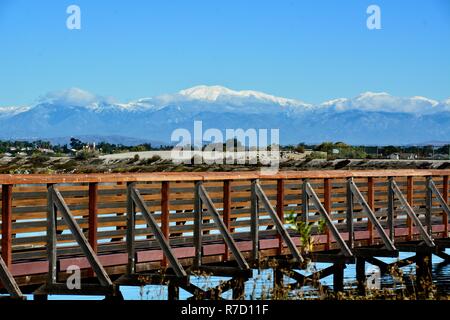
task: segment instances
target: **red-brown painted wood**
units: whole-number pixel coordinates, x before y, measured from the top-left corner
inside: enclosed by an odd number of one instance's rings
[[[98,226],[98,211],[97,207],[98,197],[98,183],[89,183],[89,188],[88,195],[89,193],[88,214],[89,227],[88,230],[88,240],[90,245],[96,254],[98,250],[98,238],[97,234]],[[89,276],[94,276],[95,274],[94,270],[90,268],[89,272]]]
[[[7,267],[10,267],[12,263],[12,194],[13,186],[9,184],[5,185],[2,185],[2,235],[1,244],[2,246],[1,251],[2,257]]]
[[[81,183],[98,182],[123,184],[125,182],[145,182],[152,181],[156,182],[169,181],[209,181],[267,179],[313,179],[340,178],[385,177],[402,177],[413,176],[417,177],[450,175],[450,170],[428,169],[430,170],[416,169],[400,169],[392,170],[323,170],[301,171],[282,171],[272,174],[262,173],[258,171],[238,172],[170,172],[144,173],[124,173],[78,174],[31,174],[27,175],[17,174],[0,174],[0,184],[27,184],[72,183]]]
[[[410,176],[408,177],[407,178],[407,200],[411,207],[415,206],[414,205],[414,199],[413,195],[414,189],[414,178]],[[408,215],[407,220],[408,236],[408,240],[411,240],[412,238],[413,228],[413,224],[411,219]]]
[[[448,204],[449,183],[449,176],[444,176],[443,179],[443,195],[444,201]],[[443,215],[443,220],[442,220],[445,227],[445,234],[448,234],[448,216],[446,212],[444,210]]]
[[[276,207],[277,215],[282,223],[284,224],[285,219],[284,218],[284,195],[285,191],[284,184],[284,180],[282,179],[278,179],[277,182],[277,205]],[[283,247],[283,241],[280,235],[277,235],[278,241],[278,253],[282,255]]]
[[[98,223],[98,210],[97,206],[98,198],[98,183],[90,183],[89,186],[89,218],[88,216],[89,226],[88,237],[89,243],[93,250],[97,253],[98,245],[98,239],[97,235]]]
[[[368,180],[368,204],[371,210],[374,211],[375,209],[375,200],[374,185],[374,181],[373,177],[369,177]],[[374,243],[373,242],[373,225],[371,221],[369,219],[368,221],[369,243],[370,244]]]
[[[227,181],[224,181],[223,190],[223,217],[224,223],[227,229],[230,231],[231,219],[230,220],[231,210],[231,183],[229,180],[225,180]],[[225,244],[224,254],[223,257],[224,261],[227,261],[229,258],[229,249],[227,245]]]
[[[165,181],[163,181],[161,187],[161,230],[163,234],[166,239],[169,239],[169,199],[170,189],[169,182]],[[164,255],[161,263],[162,267],[167,267],[168,265],[167,257]]]
[[[325,179],[324,180],[324,207],[326,211],[329,215],[331,215],[332,205],[332,199],[331,201],[332,193],[332,186],[331,179],[327,178]],[[326,247],[327,251],[330,247],[331,241],[331,233],[329,229],[327,227],[326,232],[326,238],[327,238],[326,243]]]

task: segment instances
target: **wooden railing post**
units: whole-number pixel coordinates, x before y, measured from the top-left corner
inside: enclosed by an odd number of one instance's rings
[[[98,198],[98,183],[89,183],[89,215],[88,219],[89,223],[89,228],[88,235],[89,243],[96,254],[97,253],[98,245],[97,241],[98,237],[97,238],[98,220],[98,210],[97,206]]]
[[[389,177],[388,180],[388,201],[387,220],[387,224],[389,232],[389,237],[393,243],[395,240],[394,219],[394,198],[393,181],[393,177]]]
[[[58,274],[57,265],[57,259],[56,246],[57,240],[56,236],[57,224],[56,207],[54,203],[53,196],[53,184],[48,184],[47,187],[47,235],[46,233],[47,241],[47,246],[48,266],[49,270],[48,275],[48,284],[56,284],[57,280],[57,272]]]
[[[331,214],[332,207],[331,200],[331,196],[332,188],[331,179],[329,178],[325,178],[324,181],[324,207],[326,211],[330,216]],[[326,238],[327,236],[326,245],[326,250],[330,250],[331,240],[331,234],[330,230],[327,226],[326,229]]]
[[[432,214],[433,192],[431,186],[432,177],[431,176],[427,176],[426,181],[426,202],[425,219],[425,223],[427,232],[431,237],[432,235]]]
[[[168,181],[163,181],[161,184],[161,230],[165,238],[169,241],[170,234],[169,233],[169,194],[170,190],[169,183]],[[167,257],[164,253],[161,265],[164,268],[168,266]]]
[[[282,179],[278,179],[277,182],[277,205],[276,209],[277,211],[277,215],[282,223],[283,225],[285,221],[284,216],[284,180]],[[278,241],[278,253],[281,255],[283,252],[283,241],[281,235],[277,235]]]
[[[354,206],[353,199],[353,194],[351,188],[351,183],[353,182],[353,178],[351,176],[347,181],[347,191],[346,189],[347,207],[346,218],[347,222],[348,238],[348,243],[350,248],[354,248],[354,233],[353,214],[353,210]]]
[[[88,193],[89,197],[88,202],[89,200],[88,209],[88,221],[89,225],[88,232],[88,237],[89,243],[95,253],[99,252],[98,251],[98,239],[97,235],[98,223],[98,211],[97,207],[98,197],[98,183],[89,183],[89,189]],[[95,271],[91,268],[89,271],[89,276],[93,276]]]
[[[136,262],[135,241],[135,223],[136,213],[135,204],[132,198],[131,192],[134,187],[135,183],[130,181],[127,185],[127,227],[126,238],[128,258],[127,269],[127,274],[134,274],[136,270]]]
[[[307,179],[303,179],[302,190],[302,211],[301,220],[302,222],[307,223],[309,222],[309,196],[307,190],[307,184],[309,180]]]
[[[224,180],[223,189],[223,217],[224,223],[228,231],[231,232],[231,227],[230,229],[231,223],[231,184],[229,180]],[[224,253],[223,258],[224,261],[228,261],[229,257],[229,249],[226,243],[225,245],[225,249]]]
[[[3,259],[7,267],[11,267],[12,263],[12,193],[13,185],[9,184],[4,184],[6,185],[2,185],[2,215],[1,219],[2,225],[1,253]]]
[[[374,179],[373,177],[369,177],[367,182],[368,184],[368,193],[367,191],[368,197],[368,204],[370,209],[374,212],[375,212],[375,198],[374,183]],[[373,225],[369,218],[367,226],[369,234],[369,245],[373,245]]]
[[[256,186],[258,182],[257,178],[251,181],[251,228],[252,250],[252,257],[255,262],[259,260],[259,202],[258,197],[256,191]]]
[[[407,179],[407,200],[411,207],[414,207],[414,179],[412,176],[408,176]],[[412,220],[408,215],[407,217],[408,238],[408,242],[412,240],[413,230],[413,225]]]
[[[448,204],[449,188],[449,176],[447,175],[443,177],[443,197],[444,201]],[[449,218],[447,213],[444,209],[443,213],[442,222],[444,225],[444,231],[445,237],[448,237],[448,222],[449,224],[448,218]]]
[[[194,268],[200,267],[202,263],[202,220],[203,222],[202,215],[202,202],[199,194],[200,190],[201,181],[198,181],[195,183],[194,198],[194,248],[195,246]]]

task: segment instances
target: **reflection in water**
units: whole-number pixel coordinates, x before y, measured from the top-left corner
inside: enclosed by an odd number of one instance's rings
[[[270,299],[269,293],[273,288],[273,271],[269,269],[267,270],[254,270],[253,278],[246,282],[245,286],[246,299]],[[437,256],[433,256],[433,265],[432,270],[433,282],[439,295],[450,295],[450,265]],[[380,281],[381,289],[400,289],[411,288],[415,286],[415,263],[401,268],[403,275],[402,280],[398,279],[394,279],[391,275],[387,274],[382,275]],[[159,299],[167,299],[167,290],[165,286],[150,285],[143,288],[129,287],[124,287],[121,289],[124,295],[125,299],[141,299],[148,300]],[[191,277],[191,282],[203,289],[210,288],[219,285],[221,281],[229,280],[231,278],[217,277]],[[294,299],[303,298],[318,298],[318,290],[310,286],[305,286],[300,289],[289,292],[289,297]],[[344,272],[345,290],[351,290],[356,288],[356,272],[354,264],[348,264]],[[332,288],[333,282],[333,276],[329,276],[321,280],[322,285]],[[318,263],[311,267],[319,270],[329,266],[332,264]],[[192,296],[187,292],[180,288],[180,299],[186,299]],[[232,299],[232,292],[229,291],[222,294],[223,299]],[[383,262],[390,263],[395,262],[397,259],[380,258]],[[300,273],[306,275],[310,274],[312,270],[295,270]],[[286,277],[283,280],[286,285],[295,281]],[[410,254],[401,254],[399,259],[404,259],[412,255]],[[366,263],[366,270],[370,265]]]

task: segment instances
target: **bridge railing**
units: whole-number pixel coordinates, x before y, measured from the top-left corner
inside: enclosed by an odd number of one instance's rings
[[[214,218],[207,211],[207,207],[202,206],[201,231],[195,227],[198,197],[196,183],[200,182],[239,250],[250,254],[256,248],[245,244],[255,239],[256,226],[258,243],[265,239],[264,247],[274,246],[278,253],[292,253],[292,249],[265,205],[252,195],[252,183],[257,181],[281,223],[297,245],[300,241],[285,222],[287,214],[294,213],[301,219],[313,225],[316,250],[342,249],[329,226],[322,231],[319,224],[323,218],[315,208],[306,206],[304,192],[305,180],[314,191],[329,218],[350,248],[355,245],[382,243],[382,238],[360,203],[354,199],[349,207],[349,180],[353,181],[382,227],[390,238],[409,240],[422,238],[420,230],[406,210],[404,204],[392,188],[392,180],[404,196],[426,231],[433,237],[448,237],[448,212],[439,200],[448,201],[450,170],[403,170],[341,171],[328,171],[282,172],[272,175],[264,175],[256,172],[200,173],[97,174],[77,175],[0,175],[1,193],[2,228],[1,255],[7,266],[32,261],[44,261],[48,259],[49,227],[49,188],[57,187],[75,222],[81,229],[93,251],[100,256],[116,252],[127,252],[130,244],[127,240],[127,222],[130,205],[129,185],[133,184],[145,203],[149,212],[171,247],[175,249],[177,257],[201,255],[222,255],[224,260],[233,259],[229,241],[224,243],[224,234]],[[135,228],[133,245],[139,262],[147,253],[139,253],[152,248],[161,249],[158,238],[139,208],[135,208]],[[57,257],[82,255],[82,251],[67,222],[58,214],[55,222]],[[212,243],[209,247],[200,248],[200,253],[192,251],[201,234],[201,244]],[[161,255],[153,257],[163,265],[169,264],[165,250]],[[433,191],[439,191],[441,199]],[[13,268],[13,274],[21,274]],[[432,180],[436,190],[430,184]]]

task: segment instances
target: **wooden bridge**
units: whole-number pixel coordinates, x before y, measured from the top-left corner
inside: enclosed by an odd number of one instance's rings
[[[304,267],[307,260],[329,262],[333,265],[317,274],[319,278],[334,274],[334,290],[343,290],[343,271],[347,263],[356,263],[360,291],[364,291],[364,266],[366,261],[387,268],[385,264],[375,258],[381,256],[397,257],[400,251],[416,252],[414,260],[418,266],[418,276],[426,276],[427,263],[434,253],[448,260],[445,250],[449,245],[448,228],[449,205],[448,200],[450,170],[378,170],[374,171],[288,171],[266,176],[257,172],[52,175],[0,175],[1,193],[1,250],[0,269],[1,291],[13,298],[23,298],[25,292],[43,300],[50,294],[100,295],[121,298],[120,285],[160,284],[169,286],[169,298],[177,299],[180,287],[200,298],[220,298],[220,293],[232,289],[234,299],[242,299],[244,292],[243,283],[253,275],[250,269],[275,267],[275,281],[281,285],[283,270],[291,270],[288,275],[301,287],[312,279],[292,270]],[[312,225],[312,251],[300,246],[300,236],[285,223],[285,215],[292,212],[304,222]],[[218,287],[203,290],[190,282],[190,275],[199,273],[232,277]],[[83,280],[80,288],[69,289],[64,280],[71,274],[66,271],[75,265],[80,268]]]

